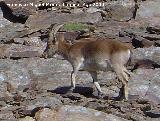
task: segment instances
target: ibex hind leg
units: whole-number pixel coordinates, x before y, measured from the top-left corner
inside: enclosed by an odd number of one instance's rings
[[[98,84],[97,73],[96,71],[87,71],[90,73],[93,80],[94,85],[96,89],[98,92],[98,98],[103,98],[104,97],[104,93],[102,92],[99,82]]]
[[[131,76],[131,74],[124,66],[123,68],[123,73],[124,71],[123,75],[124,75],[126,80],[128,81]]]
[[[122,83],[123,85],[123,98],[126,100],[128,100],[128,80],[126,78],[127,75],[125,74],[124,76],[123,67],[119,65],[114,65],[114,71],[115,71],[118,78]]]

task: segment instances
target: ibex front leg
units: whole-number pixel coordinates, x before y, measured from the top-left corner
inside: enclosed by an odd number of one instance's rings
[[[76,81],[76,77],[79,70],[82,62],[74,62],[72,63],[73,69],[73,70],[71,74],[71,89],[69,90],[73,91],[75,89]]]

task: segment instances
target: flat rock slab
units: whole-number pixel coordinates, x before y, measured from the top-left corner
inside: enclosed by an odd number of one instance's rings
[[[67,106],[63,106],[57,111],[51,110],[46,108],[44,109],[43,109],[37,113],[36,112],[36,117],[37,121],[44,121],[45,118],[45,121],[61,121],[59,120],[66,121],[115,121],[113,120],[118,121],[128,121],[124,119],[113,115],[112,114],[108,114],[98,111],[96,111],[96,110],[83,107],[79,106],[73,106],[65,105]]]
[[[43,53],[46,47],[46,44],[39,46],[41,47],[29,46],[18,44],[9,44],[11,45],[7,44],[0,44],[0,48],[1,46],[0,50],[1,54],[0,53],[0,58],[8,57],[9,59],[9,57],[13,58],[17,58],[18,56],[18,58],[29,57],[40,57]]]
[[[12,39],[16,38],[23,37],[23,36],[28,34],[28,31],[25,27],[24,29],[24,25],[17,23],[11,23],[13,24],[9,24],[8,26],[2,26],[0,30],[0,43],[4,44],[5,43],[9,43]]]
[[[138,48],[133,50],[133,56],[132,57],[133,61],[136,60],[151,60],[160,65],[160,47],[151,47],[147,48]]]
[[[48,13],[43,13],[35,14],[30,16],[26,23],[26,26],[28,26],[31,32],[32,31],[36,31],[47,28],[52,24],[57,23],[61,23],[74,22],[89,23],[93,23],[91,24],[98,22],[102,20],[101,13],[97,12],[93,13],[82,13],[72,14],[60,13],[62,14],[51,12],[46,12]]]
[[[25,59],[15,60],[1,59],[0,62],[0,81],[3,86],[2,85],[1,91],[5,93],[6,87],[5,89],[6,85],[4,82],[9,82],[12,86],[18,90],[22,90],[28,87],[27,85],[31,83],[32,81],[36,81],[40,90],[48,90],[52,91],[65,88],[66,87],[70,86],[70,76],[72,69],[71,65],[67,61],[63,60],[58,60],[54,58],[49,59],[35,58],[27,58]],[[131,95],[138,95],[143,98],[146,98],[156,103],[159,103],[160,97],[160,91],[159,89],[160,85],[159,80],[160,70],[158,69],[138,69],[133,72],[133,75],[129,81],[130,96]],[[111,73],[100,73],[98,76],[101,86],[102,84],[102,89],[109,95],[116,97],[119,93],[119,84],[116,84],[115,78],[115,74]],[[90,84],[92,84],[92,79],[88,72],[79,72],[77,76],[76,84],[80,84],[77,88],[78,92],[76,93],[81,93],[80,89],[85,89],[85,85]],[[88,89],[92,86],[86,86],[86,90],[90,90]],[[29,73],[32,71],[33,75]],[[57,92],[58,94],[61,93]],[[78,88],[81,87],[83,88]]]
[[[15,87],[22,85],[22,86],[27,84],[35,77],[36,77],[36,81],[38,81],[38,85],[42,88],[40,89],[49,90],[55,90],[56,88],[70,86],[70,76],[72,69],[72,65],[71,67],[70,63],[65,60],[58,60],[54,58],[49,59],[37,58],[26,58],[24,59],[14,60],[4,59],[0,59],[0,73],[1,71],[0,80],[1,82],[5,82],[9,80]],[[88,72],[83,71],[79,71],[77,76],[76,83],[77,84],[86,85],[84,84],[89,83],[93,84],[92,81],[92,79]],[[99,76],[100,80],[106,83],[108,79],[111,80],[115,78],[116,77],[112,74],[108,74],[102,73],[103,74],[99,74]],[[34,76],[33,76],[28,72],[32,71]]]

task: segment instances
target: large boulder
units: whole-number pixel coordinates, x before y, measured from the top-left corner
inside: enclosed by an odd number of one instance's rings
[[[160,23],[160,14],[159,10],[160,12],[160,6],[159,8],[160,1],[158,0],[149,0],[141,2],[138,11],[137,9],[137,14],[136,19],[142,19],[150,24],[157,25],[159,25]]]
[[[104,3],[106,4],[106,10],[108,14],[108,17],[112,19],[112,20],[119,21],[128,21],[132,18],[133,18],[135,4],[134,0],[120,0],[116,1],[113,1]]]
[[[28,31],[28,30],[24,28],[24,25],[20,24],[16,23],[18,24],[14,23],[11,23],[13,24],[10,24],[7,26],[2,27],[0,31],[1,35],[0,33],[0,43],[9,43],[9,42],[13,40],[11,39],[22,37],[25,35],[27,35]]]
[[[160,76],[160,69],[138,69],[134,71],[132,77],[130,81],[129,79],[129,94],[131,95],[135,95],[139,97],[139,99],[144,99],[152,102],[156,104],[160,104],[160,80],[159,82]]]
[[[142,60],[150,60],[158,64],[159,66],[160,64],[160,47],[151,47],[147,48],[138,48],[133,50],[133,54],[132,57],[133,61]]]

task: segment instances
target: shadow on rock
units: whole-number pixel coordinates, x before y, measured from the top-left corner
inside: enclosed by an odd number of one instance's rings
[[[91,97],[93,92],[93,88],[91,87],[86,87],[78,85],[77,85],[75,89],[74,88],[73,93],[78,93],[86,97]],[[70,92],[70,86],[65,86],[61,87],[57,87],[56,89],[52,90],[48,90],[48,92],[50,92],[58,94],[68,94],[66,93]]]

